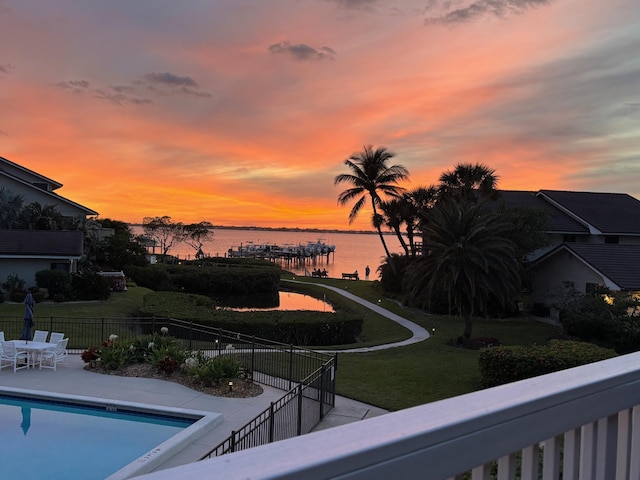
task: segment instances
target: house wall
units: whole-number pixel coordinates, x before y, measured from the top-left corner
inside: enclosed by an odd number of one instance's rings
[[[8,276],[15,274],[21,279],[25,281],[25,288],[36,287],[35,273],[42,270],[50,270],[52,267],[52,262],[66,266],[66,271],[74,272],[76,267],[77,259],[61,258],[50,258],[12,259],[0,258],[0,283],[6,282]]]
[[[576,290],[581,293],[586,293],[587,283],[605,285],[605,281],[603,277],[597,274],[572,254],[566,250],[562,250],[535,268],[533,272],[532,281],[532,301],[535,303],[542,303],[546,305],[550,305],[556,302],[562,295],[564,291],[564,286],[563,282],[570,280],[574,283]]]
[[[27,187],[23,184],[10,178],[3,178],[3,186],[14,194],[21,195],[24,197],[24,206],[34,202],[38,202],[43,206],[54,205],[61,214],[66,217],[73,217],[80,216],[85,219],[86,213],[83,209],[68,203],[62,199],[58,200],[54,193],[53,195],[37,188],[33,188]]]

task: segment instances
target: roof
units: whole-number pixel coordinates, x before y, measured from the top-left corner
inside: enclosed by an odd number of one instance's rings
[[[584,262],[588,266],[599,274],[614,282],[622,291],[640,291],[640,245],[599,244],[583,243],[565,243],[555,248],[538,259],[535,263],[543,262],[561,251],[569,251]]]
[[[540,190],[537,195],[542,198],[552,203],[567,214],[585,225],[593,227],[603,234],[617,235],[621,234],[628,235],[640,235],[640,201],[627,194],[621,193],[605,193]]]
[[[0,230],[0,256],[24,257],[33,256],[68,257],[78,257],[82,255],[83,251],[83,233],[80,231],[54,231],[32,230]]]
[[[489,205],[493,204],[497,206],[503,205],[507,208],[513,208],[525,206],[539,208],[548,211],[550,227],[549,233],[574,234],[580,234],[589,235],[589,229],[584,224],[580,222],[539,196],[538,192],[528,191],[500,190],[497,199],[493,202],[489,202]]]
[[[45,183],[50,185],[52,190],[62,187],[62,184],[40,174],[15,163],[1,156],[0,157],[0,171],[29,183],[40,182]]]

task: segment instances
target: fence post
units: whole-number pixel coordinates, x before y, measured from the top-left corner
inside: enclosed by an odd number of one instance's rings
[[[191,351],[193,350],[192,346],[193,336],[193,322],[192,320],[189,324],[189,350]]]
[[[235,452],[236,444],[236,433],[238,433],[234,430],[233,429],[231,433],[230,452]]]
[[[100,345],[105,338],[105,321],[104,317],[101,317],[101,337],[99,343]]]
[[[255,339],[255,335],[253,335],[252,338],[252,348],[251,352],[250,369],[250,380],[253,381],[253,373],[255,370],[255,348],[256,344]]]
[[[290,344],[289,366],[289,370],[288,377],[289,383],[288,387],[289,391],[292,387],[293,375],[293,360],[294,348],[293,344]]]
[[[269,443],[272,443],[274,440],[275,422],[274,413],[274,402],[270,402],[269,419]]]
[[[303,394],[302,383],[298,383],[298,394],[297,392],[298,399],[298,406],[297,411],[298,409],[297,424],[297,434],[298,436],[302,435],[302,426]]]
[[[325,385],[326,367],[324,364],[321,366],[320,379],[319,404],[320,411],[319,412],[319,420],[322,420],[324,417],[324,412],[325,390]]]
[[[219,327],[218,330],[218,339],[217,343],[218,349],[218,356],[219,356],[221,351],[222,345],[221,331],[222,331],[221,327]]]

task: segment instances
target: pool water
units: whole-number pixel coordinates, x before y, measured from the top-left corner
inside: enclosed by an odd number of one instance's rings
[[[0,395],[0,479],[15,479],[26,480],[48,478],[55,479],[59,478],[88,480],[106,478],[194,423],[195,419],[156,415],[131,411],[107,411],[104,407],[100,408]]]

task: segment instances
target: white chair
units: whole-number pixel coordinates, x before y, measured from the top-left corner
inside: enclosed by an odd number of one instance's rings
[[[39,359],[39,368],[51,368],[55,371],[59,362],[67,366],[68,353],[67,351],[68,337],[58,342],[56,346],[47,349],[42,352]]]
[[[4,331],[0,331],[0,355],[1,355],[3,350],[2,345],[2,344],[5,340]]]
[[[49,343],[56,344],[60,341],[64,339],[64,333],[52,332],[49,339]]]
[[[17,351],[14,343],[4,341],[0,343],[2,346],[2,352],[0,355],[0,370],[5,367],[12,366],[15,373],[19,369],[28,368],[28,355],[26,351]],[[22,365],[22,361],[24,361],[24,365]],[[19,361],[21,361],[19,366]]]
[[[33,338],[33,342],[41,342],[45,343],[49,332],[48,331],[36,330],[34,333]]]

